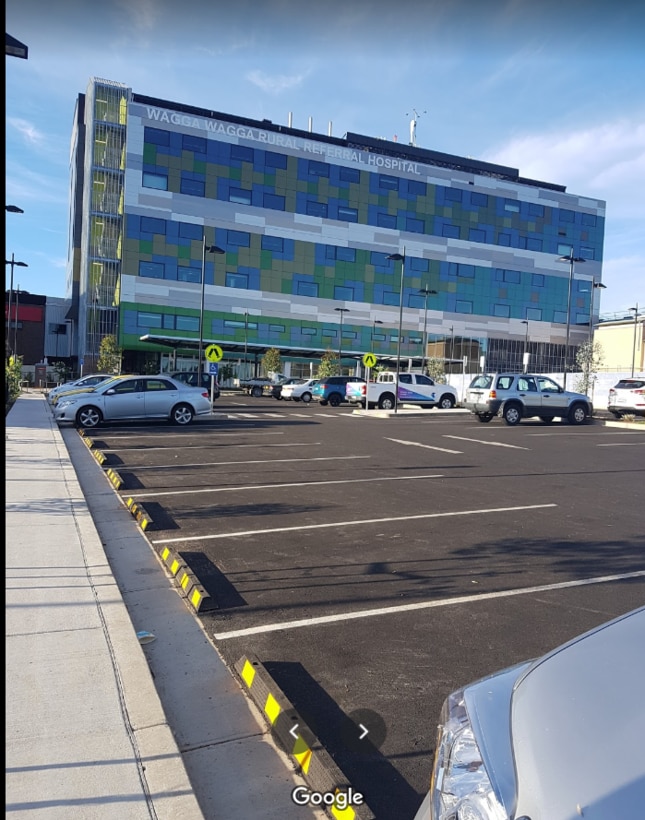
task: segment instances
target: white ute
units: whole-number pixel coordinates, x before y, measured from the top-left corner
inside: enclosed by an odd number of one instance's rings
[[[456,389],[446,384],[438,383],[428,376],[413,373],[399,372],[398,404],[410,404],[428,408],[450,409],[456,405],[458,397]],[[393,409],[396,402],[396,371],[382,371],[374,382],[349,382],[346,387],[346,398],[352,404],[360,404],[364,407],[376,407],[387,410]]]

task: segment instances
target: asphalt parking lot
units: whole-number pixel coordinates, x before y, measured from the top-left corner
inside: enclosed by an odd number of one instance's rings
[[[155,547],[166,543],[181,553],[220,607],[196,616],[230,666],[246,653],[256,653],[353,784],[360,789],[377,817],[411,819],[427,790],[439,711],[446,694],[469,681],[544,652],[579,633],[645,603],[642,498],[645,434],[593,424],[581,427],[526,421],[512,429],[498,419],[484,426],[465,414],[426,414],[388,419],[353,415],[349,407],[332,408],[226,395],[216,403],[214,416],[183,428],[160,425],[104,426],[91,434],[125,482],[120,492],[144,504],[155,522],[147,537]],[[359,715],[375,743],[360,742],[347,717]]]

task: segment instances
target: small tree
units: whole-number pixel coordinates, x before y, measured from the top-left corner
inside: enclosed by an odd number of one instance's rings
[[[228,364],[223,364],[219,366],[218,375],[218,381],[220,384],[228,381],[234,377],[235,371],[232,365]]]
[[[268,349],[261,359],[262,369],[267,375],[272,372],[278,373],[282,372],[282,361],[280,352],[277,348]]]
[[[330,376],[339,375],[341,370],[338,354],[330,349],[328,349],[321,358],[321,362],[318,369],[317,377],[323,379]]]
[[[604,355],[602,347],[599,343],[588,340],[580,345],[576,354],[576,363],[582,372],[575,384],[575,390],[588,395],[593,392],[594,385],[597,379],[597,373],[604,360]]]
[[[107,335],[100,341],[99,354],[97,365],[99,371],[110,374],[117,374],[121,372],[122,349],[118,347],[115,335]]]
[[[5,394],[6,404],[16,399],[20,393],[20,383],[22,379],[22,357],[11,356],[5,368]]]
[[[447,382],[445,371],[445,364],[443,360],[430,357],[426,362],[426,371],[428,376],[438,383],[442,384],[446,384]]]
[[[59,382],[64,382],[68,379],[71,374],[71,369],[65,362],[59,361],[53,363],[52,368],[56,374],[57,378]]]

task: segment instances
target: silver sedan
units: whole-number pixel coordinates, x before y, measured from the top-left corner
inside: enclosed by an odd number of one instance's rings
[[[156,375],[116,377],[100,384],[86,392],[61,397],[53,409],[54,418],[58,423],[69,422],[84,428],[93,428],[105,421],[159,419],[166,419],[177,425],[188,425],[195,416],[211,413],[211,404],[208,392],[201,388],[188,386],[169,377]]]

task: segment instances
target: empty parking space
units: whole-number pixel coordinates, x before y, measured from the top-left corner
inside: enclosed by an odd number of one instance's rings
[[[377,817],[412,818],[428,785],[436,724],[442,700],[453,688],[510,664],[540,654],[575,634],[641,604],[645,598],[645,561],[643,557],[641,439],[629,432],[596,426],[578,428],[527,422],[511,429],[500,422],[474,426],[470,415],[383,419],[353,416],[347,408],[292,408],[267,400],[221,400],[215,417],[180,431],[173,428],[102,428],[94,434],[126,482],[122,491],[155,510],[155,526],[146,535],[153,544],[170,544],[195,566],[221,608],[200,616],[209,635],[230,664],[250,652],[264,661],[294,704],[306,714],[353,784],[362,789]],[[356,750],[339,729],[344,714],[367,708],[381,715],[388,728],[380,749]]]

